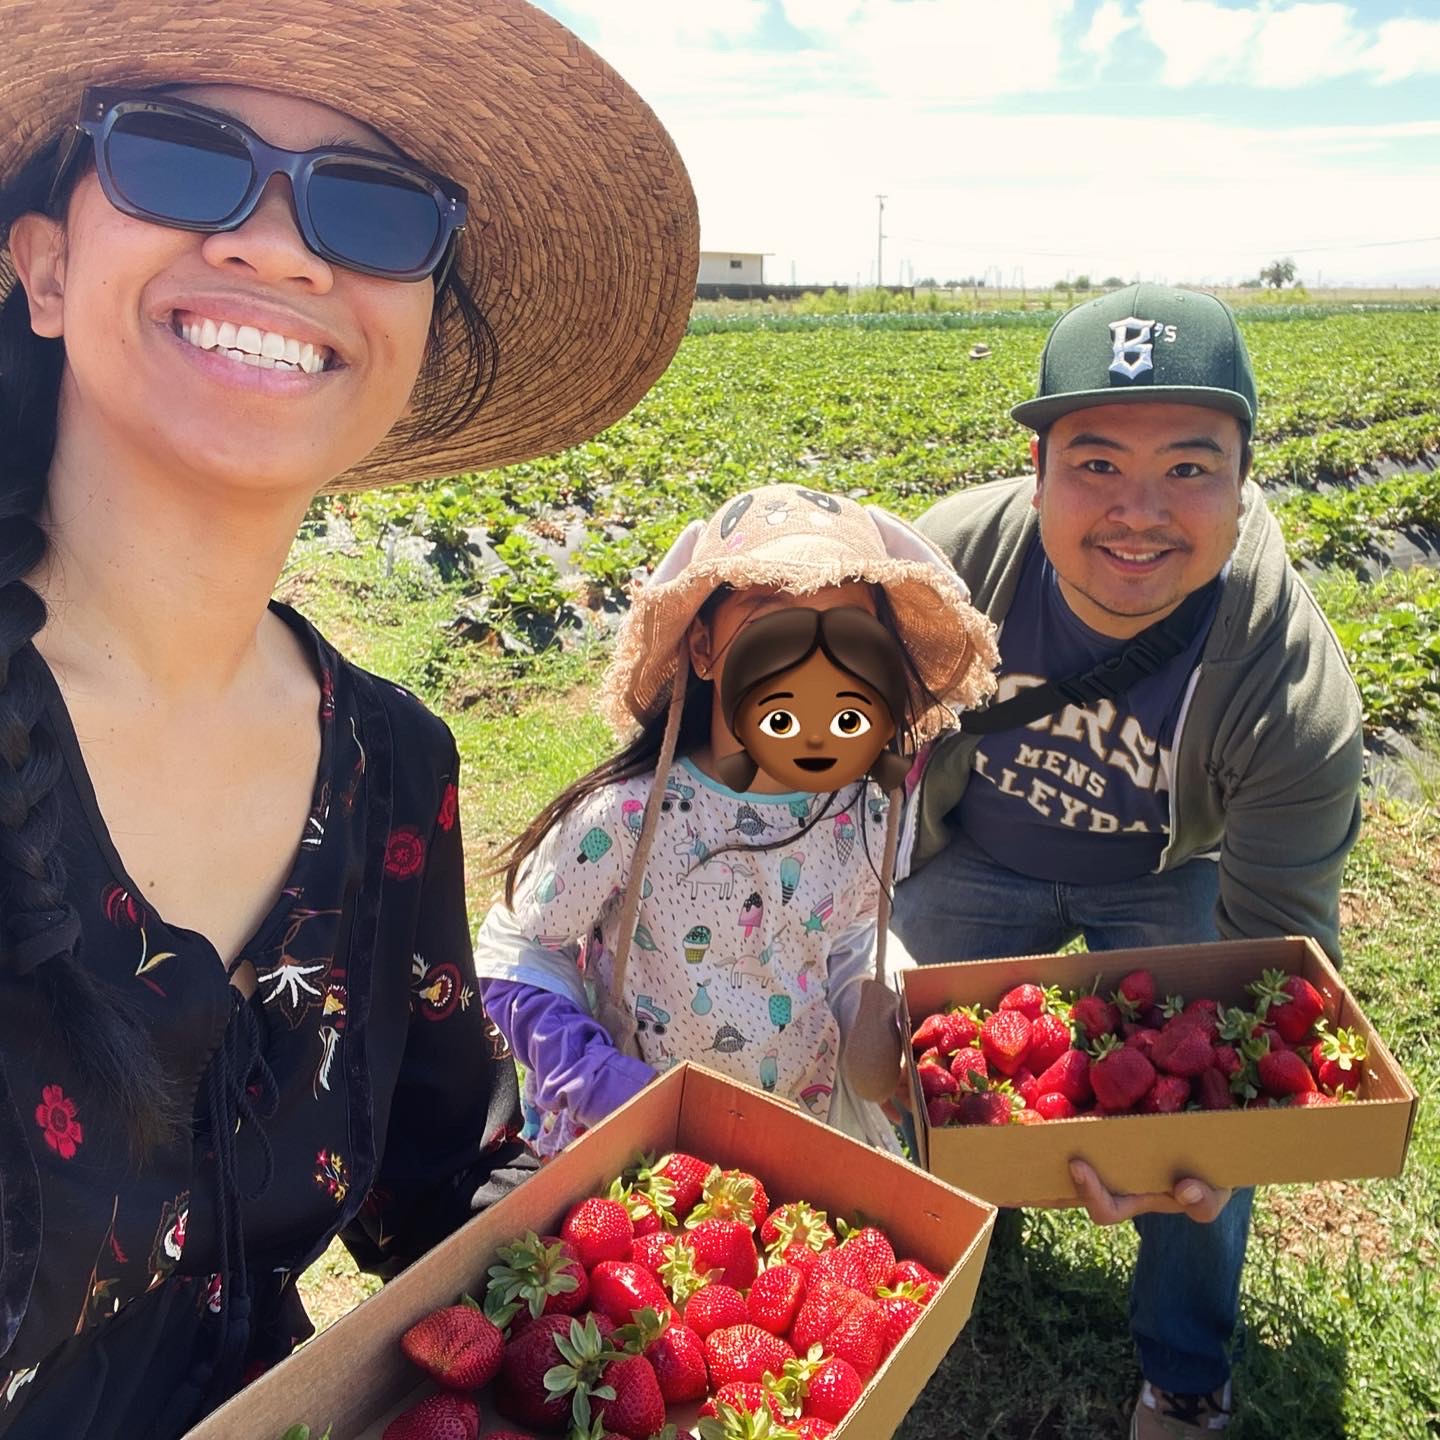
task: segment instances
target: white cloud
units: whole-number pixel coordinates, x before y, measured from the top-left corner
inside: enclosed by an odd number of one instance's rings
[[[1373,70],[1380,81],[1389,82],[1424,74],[1440,75],[1440,20],[1420,20],[1404,18],[1387,21],[1380,26],[1376,41],[1365,58],[1367,67]]]
[[[1232,79],[1244,60],[1255,33],[1258,17],[1256,12],[1230,9],[1206,0],[1141,0],[1138,17],[1143,34],[1161,53],[1165,62],[1160,82],[1174,87],[1199,83],[1219,83]]]
[[[1203,0],[1139,0],[1138,17],[1142,34],[1162,54],[1164,83],[1178,87],[1200,84],[1243,84],[1269,88],[1294,88],[1346,75],[1362,76],[1383,83],[1440,72],[1440,20],[1392,19],[1372,29],[1362,27],[1355,7],[1340,3],[1305,3],[1235,8]]]
[[[1103,63],[1108,56],[1119,37],[1135,27],[1138,23],[1135,17],[1128,13],[1123,0],[1102,0],[1092,18],[1090,26],[1081,44],[1082,51]]]
[[[943,0],[767,0],[712,0],[704,7],[663,0],[544,0],[565,15],[649,100],[674,135],[695,182],[706,246],[767,251],[770,280],[869,281],[875,263],[876,192],[886,193],[885,279],[897,281],[903,260],[920,276],[957,277],[999,267],[1008,281],[1022,268],[1033,286],[1074,271],[1198,280],[1250,275],[1277,253],[1295,253],[1304,277],[1404,273],[1440,278],[1440,255],[1430,246],[1300,253],[1310,247],[1440,234],[1440,103],[1423,119],[1390,120],[1379,102],[1364,123],[1302,124],[1290,117],[1287,90],[1318,76],[1350,75],[1353,89],[1381,97],[1380,79],[1440,64],[1440,23],[1399,19],[1380,26],[1340,2],[1232,8],[1194,0],[1013,0],[1005,6]],[[1274,87],[1270,122],[1183,110],[1183,99],[1148,105],[1151,87],[1201,83]],[[779,7],[806,43],[797,49],[764,48]],[[1109,57],[1105,86],[1088,83]],[[1246,116],[1266,113],[1251,91]],[[1025,97],[1046,92],[1045,114]]]
[[[964,99],[1053,88],[1059,78],[1063,57],[1061,25],[1073,8],[1073,0],[1009,0],[1004,4],[957,3],[953,0],[781,0],[785,16],[791,26],[826,48],[853,77],[881,93],[933,99]]]

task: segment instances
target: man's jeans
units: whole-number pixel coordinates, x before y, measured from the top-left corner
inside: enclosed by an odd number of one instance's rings
[[[897,887],[891,928],[919,964],[1053,952],[1079,934],[1094,951],[1214,940],[1218,869],[1212,861],[1194,860],[1174,870],[1120,882],[1076,884],[1035,880],[996,865],[961,835],[924,868]],[[1221,1215],[1212,1224],[1198,1224],[1181,1215],[1144,1215],[1135,1220],[1141,1245],[1131,1288],[1131,1327],[1144,1377],[1159,1388],[1178,1393],[1210,1393],[1229,1379],[1253,1189],[1237,1190]],[[1205,992],[1204,974],[1195,975],[1194,993]]]

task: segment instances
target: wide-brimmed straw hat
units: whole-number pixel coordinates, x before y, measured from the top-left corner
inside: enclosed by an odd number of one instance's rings
[[[326,488],[342,491],[484,469],[550,453],[587,439],[629,411],[668,364],[685,329],[698,269],[698,229],[693,191],[672,141],[651,110],[617,73],[558,21],[519,0],[81,0],[0,0],[0,184],[8,180],[37,148],[73,121],[86,85],[156,85],[178,81],[239,84],[314,99],[374,127],[410,156],[469,189],[469,220],[456,261],[498,339],[499,363],[492,390],[472,423],[442,440],[415,438],[425,414],[402,420],[371,456]],[[7,252],[0,248],[0,300],[14,283]],[[444,353],[451,355],[462,339],[459,322],[447,324]]]
[[[707,521],[692,521],[635,593],[602,688],[601,706],[617,730],[652,719],[670,698],[684,636],[705,600],[718,587],[772,586],[799,595],[854,580],[882,586],[893,611],[901,640],[927,688],[941,701],[914,717],[913,733],[921,741],[954,723],[949,707],[972,708],[994,690],[995,626],[970,603],[968,590],[941,552],[909,525],[880,508],[791,484],[763,486],[733,498]]]

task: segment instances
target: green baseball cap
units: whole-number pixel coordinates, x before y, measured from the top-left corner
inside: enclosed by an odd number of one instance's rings
[[[1248,436],[1253,428],[1258,400],[1251,363],[1233,313],[1222,301],[1208,293],[1140,283],[1076,306],[1061,316],[1051,330],[1042,353],[1037,395],[1011,409],[1012,418],[1038,431],[1070,411],[1115,403],[1185,403],[1216,409],[1237,417]]]

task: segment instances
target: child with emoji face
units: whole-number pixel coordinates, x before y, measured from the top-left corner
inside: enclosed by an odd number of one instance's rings
[[[641,727],[617,753],[563,791],[502,854],[506,895],[481,925],[476,955],[486,1009],[525,1066],[527,1110],[538,1150],[551,1154],[676,1062],[690,1058],[789,1100],[872,1145],[899,1148],[882,1106],[899,1080],[900,1042],[892,990],[878,983],[899,817],[898,793],[918,747],[993,690],[994,629],[971,605],[951,566],[912,528],[881,510],[796,485],[771,485],[742,494],[683,532],[634,598],[603,687],[603,705],[618,730]]]

